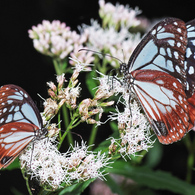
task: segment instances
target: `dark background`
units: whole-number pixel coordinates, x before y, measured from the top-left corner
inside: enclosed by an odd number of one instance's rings
[[[98,19],[98,1],[90,0],[19,0],[8,0],[0,2],[0,85],[2,85],[10,83],[18,85],[25,89],[29,93],[42,112],[41,102],[40,99],[37,95],[38,92],[42,97],[47,97],[46,81],[55,80],[54,69],[52,65],[40,54],[33,48],[32,40],[28,38],[28,31],[32,26],[42,22],[43,18],[51,21],[55,19],[64,22],[73,29],[76,30],[78,25],[83,23],[90,24],[89,22],[91,18]],[[162,0],[163,1],[145,0],[126,0],[124,1],[119,1],[122,4],[128,4],[134,8],[137,6],[142,10],[142,15],[149,19],[160,18],[168,16],[181,18],[186,22],[195,18],[195,12],[194,1]],[[186,152],[178,143],[171,145],[168,149],[165,145],[164,154],[165,156],[158,168],[171,172],[174,168],[174,174],[180,176],[180,169],[178,173],[175,169],[180,163],[184,162],[181,166],[185,167],[185,156],[178,156],[182,153]],[[22,178],[20,171],[0,171],[0,193],[5,189],[6,194],[11,194],[10,187],[13,186],[18,190],[26,194],[27,193],[24,181]],[[117,1],[111,1],[114,5]],[[179,158],[179,162],[175,160]]]

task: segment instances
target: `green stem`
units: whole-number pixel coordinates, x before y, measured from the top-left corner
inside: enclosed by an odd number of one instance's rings
[[[69,115],[67,109],[65,105],[63,105],[62,108],[63,120],[64,118],[63,122],[64,120],[65,129],[68,127],[69,123]],[[60,65],[60,62],[56,61],[58,60],[53,59],[54,67],[57,75],[60,75],[64,72],[66,71],[61,67],[63,67],[61,63]],[[73,138],[71,133],[67,133],[69,134],[67,135],[69,144],[73,144]],[[61,138],[61,135],[60,136]]]
[[[192,142],[190,139],[190,137],[188,133],[186,136],[185,143],[186,147],[188,150],[187,168],[186,179],[187,182],[190,183],[191,183],[192,179],[192,176],[194,164],[195,159],[193,158],[195,157],[194,154],[195,150],[194,152],[195,142],[195,137]]]
[[[21,169],[22,174],[24,179],[25,179],[28,192],[29,192],[29,195],[32,195],[32,193],[30,189],[30,187],[28,181],[28,177],[25,176],[25,173],[23,169]]]
[[[75,114],[72,119],[68,126],[67,127],[65,132],[62,136],[60,142],[58,146],[58,150],[59,150],[67,134],[67,136],[70,134],[72,136],[70,133],[70,131],[73,127],[74,123],[77,121],[77,114]],[[72,142],[70,142],[73,146],[74,141],[73,143],[73,139],[72,138]]]
[[[58,115],[58,129],[61,129],[61,115],[59,110]],[[59,137],[61,140],[61,131],[59,131]]]
[[[58,62],[56,61],[58,60],[53,59],[53,62],[56,74],[59,75],[61,75],[63,71],[60,69],[60,66]]]
[[[95,141],[96,136],[98,128],[98,126],[97,128],[95,123],[92,128],[89,140],[89,145],[93,145]],[[97,122],[98,118],[99,120],[98,115],[96,115],[95,119]],[[92,147],[90,147],[90,150],[92,150]]]
[[[69,119],[68,111],[66,106],[64,104],[62,107],[63,120],[64,118],[63,122],[64,120],[65,130],[66,128],[67,130],[67,126],[68,128],[70,122]],[[69,132],[67,135],[68,140],[69,144],[72,144],[72,146],[74,142],[73,139],[72,134]],[[68,131],[66,130],[66,132],[65,133]]]

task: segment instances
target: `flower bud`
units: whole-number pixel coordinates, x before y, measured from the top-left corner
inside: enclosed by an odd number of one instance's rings
[[[58,87],[58,91],[59,90],[62,88],[65,81],[65,74],[64,73],[62,74],[57,76]]]
[[[55,101],[50,98],[48,98],[44,103],[44,114],[46,118],[50,118],[56,114],[58,107],[57,103],[55,102],[57,101]]]

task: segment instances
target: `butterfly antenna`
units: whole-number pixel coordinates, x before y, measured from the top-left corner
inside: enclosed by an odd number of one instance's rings
[[[106,54],[99,52],[89,49],[81,48],[83,49],[78,50],[78,52],[83,51],[87,51],[95,53],[103,56],[107,56],[113,58],[117,60],[121,63],[123,63],[121,60],[115,57],[108,54]]]

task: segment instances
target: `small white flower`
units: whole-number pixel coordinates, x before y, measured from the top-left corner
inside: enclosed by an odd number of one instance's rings
[[[137,15],[141,13],[141,12],[138,8],[132,9],[131,7],[130,9],[128,5],[126,6],[118,4],[115,6],[110,3],[105,3],[105,1],[103,0],[99,0],[100,9],[99,11],[100,17],[101,17],[103,21],[103,25],[114,26],[119,28],[120,27],[124,27],[128,28],[137,26],[140,24],[140,20],[138,18],[137,20]]]
[[[73,51],[75,43],[77,45],[82,45],[86,38],[84,34],[81,36],[74,31],[71,31],[69,26],[68,28],[65,23],[61,23],[60,21],[55,21],[51,22],[44,20],[43,20],[42,24],[38,24],[37,27],[35,26],[32,27],[32,30],[29,30],[29,37],[33,40],[33,44],[36,50],[37,50],[43,54],[48,55],[52,57],[56,57],[60,59],[64,59],[66,57]]]
[[[74,66],[74,68],[77,72],[86,71],[91,71],[91,67],[89,67],[94,65],[92,64],[85,63],[81,61],[74,56],[74,58],[70,57],[68,58],[71,60],[71,64],[75,65]]]
[[[89,146],[82,142],[80,147],[77,142],[73,148],[73,146],[64,154],[60,153],[57,148],[57,143],[54,138],[47,139],[36,141],[30,144],[28,148],[20,155],[21,166],[26,168],[27,173],[34,177],[38,179],[42,185],[48,185],[55,189],[60,188],[60,185],[65,182],[67,186],[76,180],[79,182],[98,177],[104,177],[104,173],[100,169],[107,167],[109,163],[107,162],[111,159],[105,156],[105,154],[101,154],[101,152],[96,153],[88,151]],[[32,148],[33,143],[34,144],[33,151]],[[32,161],[30,160],[32,156]]]

